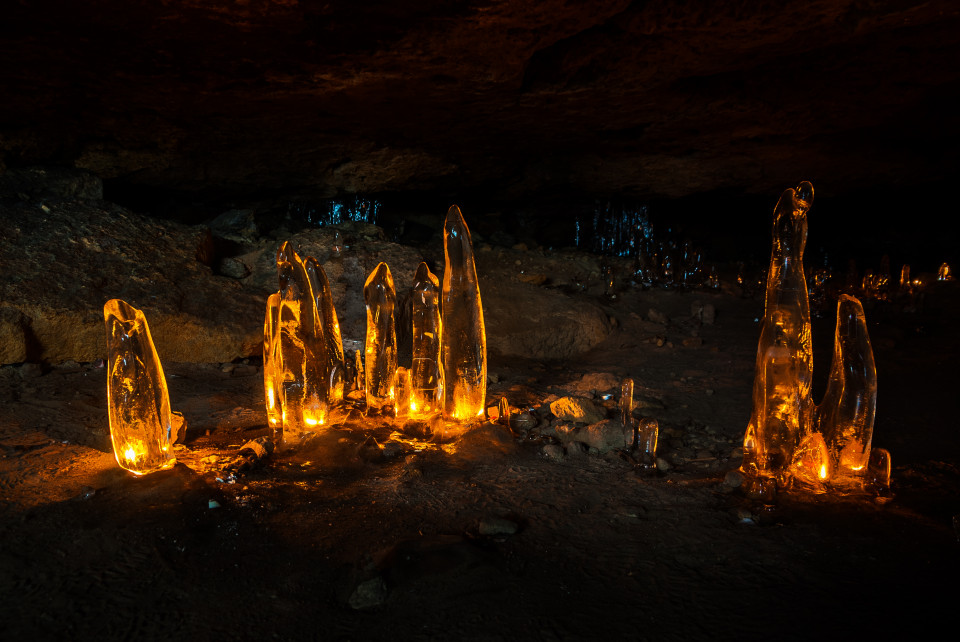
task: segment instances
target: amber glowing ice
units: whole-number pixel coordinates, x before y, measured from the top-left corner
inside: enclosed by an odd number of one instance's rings
[[[318,262],[310,256],[302,261],[289,243],[284,243],[278,251],[276,260],[279,280],[279,292],[268,299],[264,330],[264,381],[268,418],[275,438],[294,439],[325,424],[331,407],[342,401],[345,372],[343,352],[339,326],[326,275]]]
[[[386,263],[381,262],[369,275],[364,286],[364,296],[367,316],[365,346],[365,390],[367,409],[377,411],[394,406],[396,391],[396,374],[398,362],[394,316],[396,307],[396,298],[393,278]]]
[[[424,417],[439,413],[443,384],[443,376],[441,366],[441,342],[440,287],[438,279],[429,269],[426,263],[421,262],[417,269],[413,286],[412,317],[413,340],[411,377],[412,383],[410,411],[414,415]]]
[[[772,251],[766,286],[765,312],[757,354],[753,396],[753,411],[745,434],[743,471],[763,476],[773,476],[790,463],[801,438],[810,427],[813,419],[813,404],[811,395],[812,361],[812,344],[808,294],[802,262],[807,233],[807,212],[813,200],[813,186],[808,182],[803,182],[795,189],[785,190],[774,211]]]
[[[861,304],[854,296],[842,295],[838,303],[833,358],[826,394],[817,409],[819,429],[831,454],[836,473],[840,478],[863,477],[869,461],[877,396],[877,375],[865,318]]]
[[[269,295],[267,302],[264,325],[264,336],[263,355],[264,369],[263,373],[267,416],[272,438],[276,441],[282,440],[282,386],[283,380],[279,349],[279,328],[280,294],[276,293]]]
[[[146,319],[141,311],[118,299],[112,299],[105,304],[104,310],[107,338],[107,385],[110,432],[116,459],[121,467],[139,475],[170,468],[177,462],[172,453],[173,421],[163,369],[154,346]]]
[[[486,391],[486,341],[483,314],[470,233],[459,208],[455,204],[448,211],[444,225],[445,268],[443,278],[441,315],[442,329],[443,415],[450,420],[467,421],[483,414]]]

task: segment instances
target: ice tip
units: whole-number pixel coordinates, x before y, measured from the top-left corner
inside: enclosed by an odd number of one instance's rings
[[[814,189],[812,185],[809,181],[801,181],[794,190],[797,207],[805,211],[812,205],[814,197]]]

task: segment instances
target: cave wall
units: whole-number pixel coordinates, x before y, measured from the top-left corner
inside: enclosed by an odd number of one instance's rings
[[[811,2],[543,1],[372,2],[284,0],[130,2],[115,0],[75,0],[50,2],[21,1],[0,9],[0,168],[42,164],[73,165],[125,185],[229,194],[300,193],[322,196],[353,192],[478,189],[506,197],[562,188],[673,198],[724,189],[775,194],[802,177],[814,181],[823,195],[886,185],[918,185],[951,177],[958,164],[960,70],[960,9],[951,1],[825,0]]]

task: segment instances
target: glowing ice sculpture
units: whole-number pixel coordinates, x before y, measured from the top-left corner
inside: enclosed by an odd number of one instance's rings
[[[814,411],[811,393],[812,364],[812,348],[809,303],[802,261],[807,234],[807,213],[812,203],[814,194],[812,185],[804,180],[796,189],[785,190],[774,211],[772,251],[766,286],[765,313],[758,346],[753,394],[753,411],[745,434],[743,467],[744,472],[764,477],[775,476],[790,463],[801,438],[811,426]]]
[[[302,261],[289,242],[284,242],[278,251],[276,259],[280,292],[268,298],[264,329],[264,382],[268,416],[275,441],[293,439],[326,423],[330,408],[342,402],[345,372],[343,351],[339,325],[327,278],[321,265],[311,256]]]
[[[440,411],[443,388],[443,372],[441,368],[441,342],[440,287],[438,279],[429,269],[426,263],[421,262],[417,269],[413,288],[412,315],[413,340],[411,378],[412,382],[410,411],[412,415],[424,417],[430,416]]]
[[[817,409],[819,429],[830,451],[834,468],[839,481],[848,478],[864,477],[869,462],[877,395],[877,374],[862,305],[854,296],[842,295],[838,302],[833,359],[826,394]]]
[[[486,393],[487,355],[483,314],[470,233],[459,208],[454,205],[449,208],[444,225],[445,269],[443,279],[441,312],[442,330],[443,415],[447,419],[464,422],[483,415]]]
[[[141,311],[118,299],[112,299],[104,305],[107,346],[107,389],[110,432],[116,460],[122,468],[139,475],[170,468],[177,462],[171,450],[174,436],[175,414],[171,412],[167,387],[161,363],[156,352],[145,316]]]
[[[396,297],[393,278],[386,263],[381,262],[369,275],[364,286],[364,294],[367,316],[365,346],[365,389],[366,403],[368,411],[391,410],[395,403],[398,360],[394,316],[396,308]]]
[[[621,415],[621,422],[625,428],[630,429],[634,426],[632,417],[634,384],[632,378],[626,378],[621,383],[621,394],[619,403],[619,407]],[[638,442],[638,436],[636,431],[634,431],[632,448],[636,449]]]

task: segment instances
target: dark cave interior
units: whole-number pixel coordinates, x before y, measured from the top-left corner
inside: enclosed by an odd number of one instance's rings
[[[683,1],[679,0],[412,0],[404,3],[337,0],[15,0],[0,7],[0,569],[0,638],[19,639],[469,639],[803,639],[850,629],[877,636],[948,622],[960,560],[960,443],[955,434],[957,282],[935,280],[940,265],[960,266],[956,187],[960,157],[960,6],[950,0]],[[443,270],[442,224],[451,204],[459,204],[473,234],[490,352],[487,405],[503,396],[533,424],[520,434],[487,423],[452,446],[396,437],[387,421],[367,416],[234,476],[242,444],[265,434],[263,301],[277,289],[277,246],[288,239],[327,270],[345,342],[363,343],[363,279],[383,260],[404,288],[421,260]],[[782,193],[805,179],[816,187],[804,260],[808,278],[828,267],[838,285],[855,261],[856,279],[886,263],[893,285],[905,263],[924,288],[864,300],[880,387],[874,445],[893,453],[891,492],[862,495],[751,495],[738,479],[764,303],[761,282],[770,257],[771,214]],[[102,303],[114,297],[144,308],[169,380],[171,402],[188,420],[175,468],[136,479],[116,466],[107,418]],[[597,252],[592,224],[610,212],[674,249],[689,241],[720,274],[716,288],[651,285],[639,277],[639,250]],[[626,376],[636,381],[635,417],[656,418],[662,433],[656,475],[641,474],[620,448],[572,438],[617,416],[616,400]],[[813,398],[824,396],[832,353],[837,288],[813,304]],[[590,401],[605,419],[571,428],[550,406],[565,397]],[[376,215],[331,220],[355,206]]]

